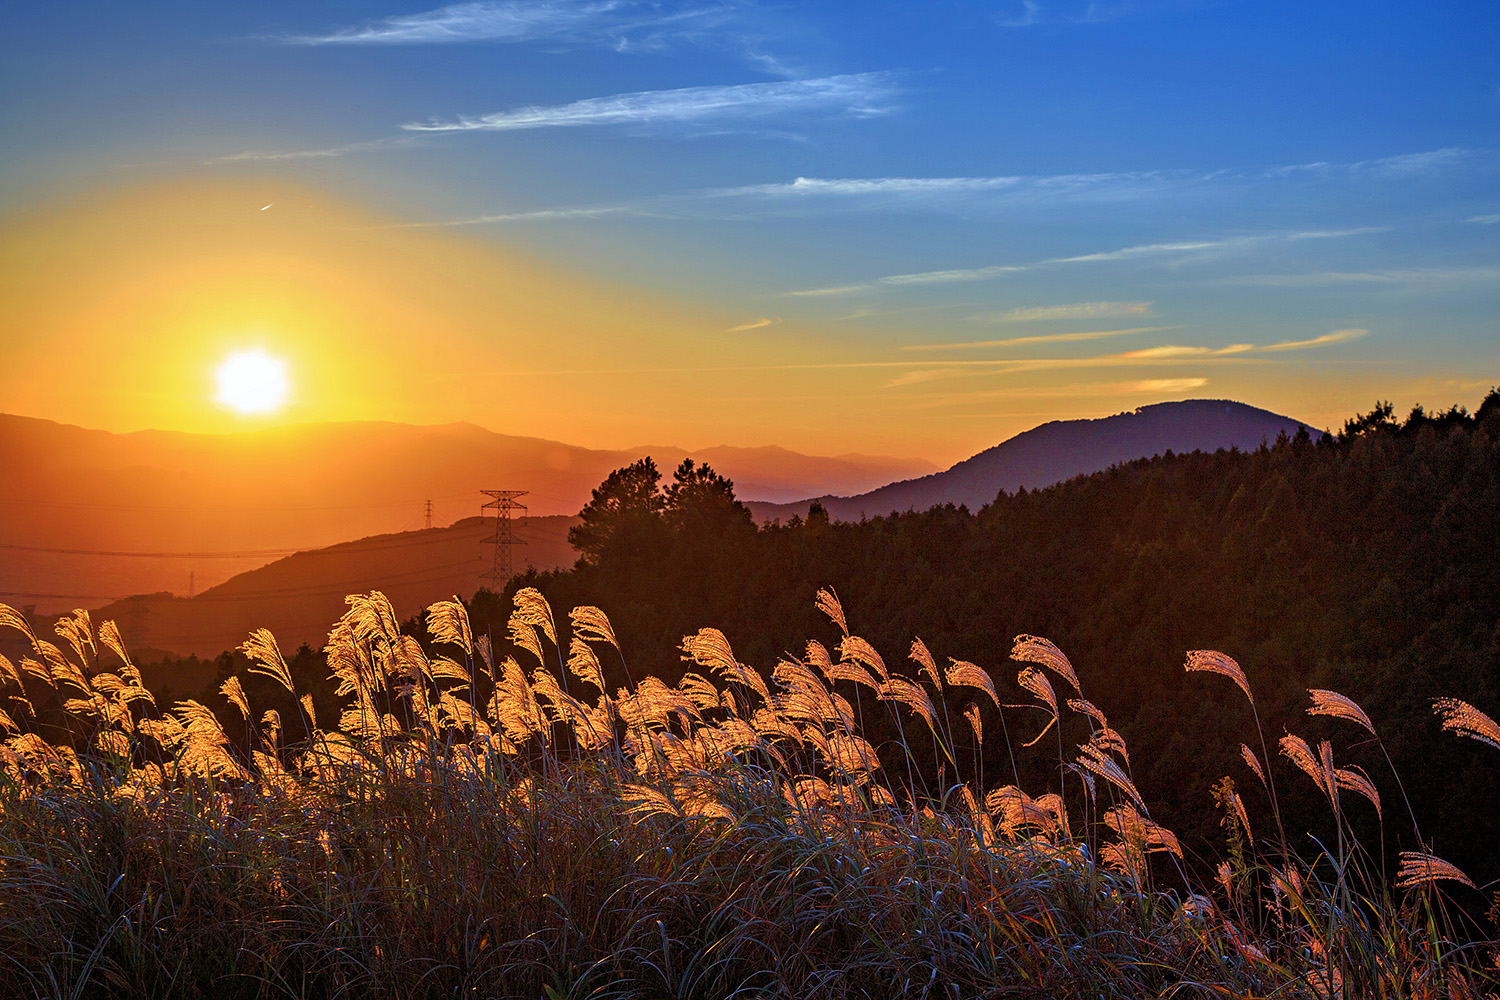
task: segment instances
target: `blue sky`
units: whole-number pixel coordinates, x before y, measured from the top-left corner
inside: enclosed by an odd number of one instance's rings
[[[585,275],[682,302],[712,302],[729,355],[763,352],[779,365],[880,363],[861,383],[839,382],[844,417],[809,407],[797,419],[828,426],[828,446],[922,453],[951,460],[1049,417],[1093,416],[1167,398],[1232,397],[1327,425],[1375,402],[1473,405],[1500,375],[1500,8],[1491,3],[999,2],[760,4],[516,0],[459,4],[25,4],[11,10],[0,46],[0,211],[13,216],[91,189],[163,177],[277,177],[369,205],[403,225],[517,248]],[[761,395],[724,403],[744,411],[711,433],[748,445],[783,435],[773,423],[756,438],[755,407],[790,406],[809,390],[767,377]],[[901,433],[860,433],[890,411],[902,411]]]

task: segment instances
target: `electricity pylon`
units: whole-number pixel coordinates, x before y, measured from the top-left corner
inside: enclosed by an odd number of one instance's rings
[[[511,511],[526,512],[526,506],[517,502],[517,498],[525,495],[530,491],[502,490],[481,490],[483,494],[493,499],[482,505],[482,511],[492,509],[496,510],[496,521],[495,532],[483,541],[494,544],[492,570],[479,579],[489,582],[490,590],[500,592],[513,575],[511,547],[515,545],[525,545],[526,541],[515,534],[511,519]]]

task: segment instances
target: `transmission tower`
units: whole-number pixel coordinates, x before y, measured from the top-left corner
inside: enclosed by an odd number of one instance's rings
[[[511,511],[526,512],[526,506],[517,502],[517,498],[525,495],[530,491],[482,490],[483,494],[493,499],[482,505],[482,511],[492,509],[496,511],[495,532],[483,542],[494,544],[493,564],[490,573],[481,576],[481,580],[489,581],[492,590],[500,592],[513,574],[511,547],[515,545],[526,545],[526,540],[516,537],[511,520]]]
[[[425,501],[424,516],[424,528],[429,530],[432,528],[433,510],[433,506],[431,498]]]

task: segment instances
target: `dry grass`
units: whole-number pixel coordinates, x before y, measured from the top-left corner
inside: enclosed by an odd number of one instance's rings
[[[57,626],[68,651],[33,635],[23,617],[0,604],[0,625],[21,630],[35,652],[16,665],[0,657],[0,771],[0,995],[20,997],[170,996],[553,997],[1477,997],[1496,991],[1495,951],[1446,906],[1438,880],[1472,887],[1462,872],[1426,852],[1405,852],[1396,881],[1386,883],[1352,837],[1339,791],[1353,791],[1380,808],[1379,790],[1363,771],[1335,767],[1333,746],[1284,736],[1281,747],[1326,796],[1340,829],[1337,848],[1309,862],[1253,838],[1240,795],[1222,785],[1231,852],[1213,885],[1192,886],[1176,835],[1155,821],[1131,777],[1128,746],[1084,692],[1068,658],[1045,638],[1017,637],[1018,683],[1038,700],[1059,735],[1058,787],[1032,796],[1013,784],[991,789],[957,769],[949,701],[977,747],[1001,705],[994,676],[959,659],[943,671],[920,639],[910,648],[916,674],[899,673],[850,628],[831,591],[816,598],[837,631],[837,660],[816,640],[765,675],[736,659],[728,637],[708,627],[682,641],[690,672],[673,687],[651,676],[609,693],[599,656],[620,657],[611,624],[599,608],[574,608],[570,638],[536,590],[518,593],[507,653],[474,636],[457,600],[429,608],[429,648],[402,634],[382,594],[353,595],[325,650],[343,705],[337,727],[321,728],[304,694],[295,719],[253,705],[236,677],[223,685],[233,725],[191,700],[159,708],[112,629],[79,612]],[[1091,736],[1070,755],[1062,749],[1059,699],[1039,666],[1065,680]],[[242,647],[260,673],[299,696],[273,637],[261,630]],[[1464,702],[1439,702],[1447,727],[1490,743],[1494,723]],[[859,706],[893,714],[902,743],[874,748],[858,728]],[[910,771],[909,735],[936,743],[947,788]],[[1187,667],[1228,675],[1254,703],[1244,672],[1222,653],[1196,651]],[[1352,700],[1314,690],[1314,710],[1375,728]]]

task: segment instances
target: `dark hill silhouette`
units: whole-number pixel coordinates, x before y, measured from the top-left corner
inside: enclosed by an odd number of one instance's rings
[[[1106,418],[1052,421],[1022,433],[938,473],[895,483],[855,496],[826,495],[818,498],[833,519],[852,520],[898,511],[923,510],[949,503],[976,510],[993,501],[999,491],[1040,488],[1129,461],[1171,452],[1186,453],[1236,447],[1246,451],[1275,440],[1282,431],[1292,436],[1303,425],[1299,421],[1241,403],[1225,400],[1192,400],[1154,404]],[[758,520],[806,516],[812,498],[788,504],[749,503]]]
[[[148,662],[163,653],[211,658],[242,643],[253,629],[268,628],[288,653],[302,643],[321,649],[329,630],[346,609],[346,594],[382,590],[402,618],[420,613],[428,604],[456,595],[469,599],[492,567],[493,547],[483,542],[495,529],[494,519],[475,516],[446,527],[379,535],[291,555],[241,574],[190,598],[160,592],[114,601],[92,612],[95,621],[115,620],[137,659]],[[577,522],[576,516],[555,515],[514,520],[515,532],[527,545],[513,549],[513,568],[559,569],[571,566],[577,555],[566,542],[567,529]],[[36,617],[42,632],[51,633],[52,618]],[[18,647],[3,651],[20,656],[26,652]]]

